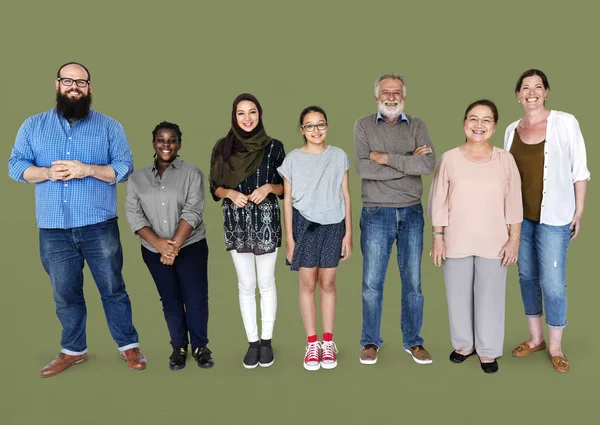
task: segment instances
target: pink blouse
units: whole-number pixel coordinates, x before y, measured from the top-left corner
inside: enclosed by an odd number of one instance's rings
[[[494,146],[491,159],[488,163],[474,163],[468,160],[457,147],[443,154],[435,170],[430,191],[427,212],[432,218],[432,226],[444,226],[444,241],[447,258],[460,258],[468,256],[478,256],[488,258],[499,258],[499,252],[508,239],[509,235],[508,225],[522,222],[523,216],[520,175],[514,159],[510,153]]]

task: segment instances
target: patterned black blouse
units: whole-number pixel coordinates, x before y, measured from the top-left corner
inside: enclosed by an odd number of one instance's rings
[[[274,252],[276,248],[281,246],[282,233],[279,203],[275,194],[270,193],[261,204],[248,202],[244,208],[239,208],[228,198],[223,199],[222,205],[224,224],[224,238],[227,251],[234,250],[240,253],[253,253],[257,255]],[[277,170],[285,158],[284,146],[279,140],[273,139],[270,145],[266,148],[264,158],[256,172],[247,178],[234,189],[246,195],[250,195],[255,189],[265,184],[282,184],[282,179]],[[211,188],[211,193],[215,202],[221,199],[214,194],[215,188]]]

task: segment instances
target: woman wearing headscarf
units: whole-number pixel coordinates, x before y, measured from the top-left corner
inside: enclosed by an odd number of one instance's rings
[[[283,195],[282,180],[277,171],[285,156],[283,144],[267,135],[262,121],[263,113],[260,103],[253,95],[244,92],[233,101],[231,127],[228,133],[215,144],[211,159],[210,182],[211,193],[215,201],[222,199],[224,226],[224,235],[226,250],[231,252],[238,279],[239,298],[240,308],[249,346],[243,360],[243,367],[250,369],[257,366],[268,367],[275,361],[271,343],[277,306],[277,300],[274,274],[277,250],[281,245],[282,236],[279,204],[277,198]],[[259,340],[256,312],[255,291],[258,283],[260,294],[261,320],[261,336]]]

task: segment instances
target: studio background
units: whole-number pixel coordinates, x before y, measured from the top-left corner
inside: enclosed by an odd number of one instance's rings
[[[0,179],[2,239],[0,261],[2,266],[0,380],[0,424],[142,424],[155,425],[196,422],[228,424],[416,422],[457,424],[526,422],[536,424],[596,424],[598,373],[597,300],[600,295],[596,265],[599,193],[594,182],[598,175],[597,82],[598,69],[596,8],[586,1],[479,2],[274,2],[136,2],[112,1],[64,3],[35,1],[11,2],[3,7],[1,80],[5,89],[1,109],[4,159],[8,159],[18,128],[27,117],[54,107],[56,69],[72,60],[84,63],[92,73],[94,108],[123,123],[138,168],[152,163],[151,129],[163,119],[180,124],[183,134],[181,158],[200,167],[208,176],[211,147],[229,130],[232,99],[241,92],[254,93],[263,105],[266,132],[284,143],[287,152],[304,144],[297,127],[299,112],[310,103],[322,106],[330,117],[327,143],[344,149],[351,157],[350,183],[353,206],[354,255],[338,268],[338,308],[335,337],[340,353],[336,370],[307,373],[302,367],[305,338],[298,306],[297,275],[284,266],[284,249],[280,250],[276,275],[279,306],[273,341],[276,359],[273,368],[245,370],[241,364],[247,344],[239,310],[235,269],[223,243],[221,206],[207,197],[205,217],[209,247],[209,337],[216,364],[212,370],[200,370],[191,359],[182,372],[168,370],[169,339],[156,288],[142,260],[139,239],[129,231],[124,212],[126,184],[118,185],[119,220],[125,261],[124,276],[133,306],[133,317],[149,367],[141,373],[128,370],[108,332],[98,293],[86,267],[85,288],[88,310],[89,361],[56,377],[41,380],[38,371],[59,352],[60,326],[55,314],[50,282],[40,263],[33,186],[14,182],[5,175]],[[375,112],[374,81],[383,72],[399,72],[407,77],[406,113],[424,118],[438,156],[463,142],[462,117],[467,104],[484,97],[496,101],[501,117],[492,143],[501,147],[506,126],[524,114],[512,91],[519,73],[534,66],[547,73],[551,87],[547,106],[576,115],[586,141],[588,166],[592,174],[580,237],[569,247],[567,275],[569,309],[563,347],[573,367],[569,374],[555,373],[545,352],[518,360],[509,354],[514,346],[528,338],[515,265],[510,269],[507,282],[506,337],[498,375],[485,376],[475,358],[456,366],[447,361],[451,348],[442,272],[428,260],[430,219],[426,218],[422,273],[425,312],[422,336],[435,361],[429,366],[417,365],[402,348],[400,328],[400,284],[394,248],[387,274],[382,327],[384,342],[376,366],[359,365],[361,318],[360,181],[354,169],[353,124],[358,117]],[[424,206],[432,178],[425,176]]]

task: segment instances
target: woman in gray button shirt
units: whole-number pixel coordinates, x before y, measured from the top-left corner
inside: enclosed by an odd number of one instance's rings
[[[201,368],[211,368],[214,364],[211,352],[207,347],[208,297],[207,265],[208,255],[205,226],[203,222],[204,193],[204,175],[200,169],[178,158],[178,152],[181,148],[182,133],[178,125],[162,121],[153,131],[153,146],[156,158],[152,165],[136,170],[130,177],[127,187],[126,214],[132,231],[140,237],[142,256],[154,280],[160,296],[171,340],[172,352],[169,361],[170,370],[178,370],[185,367],[189,342],[191,342],[193,356]]]

